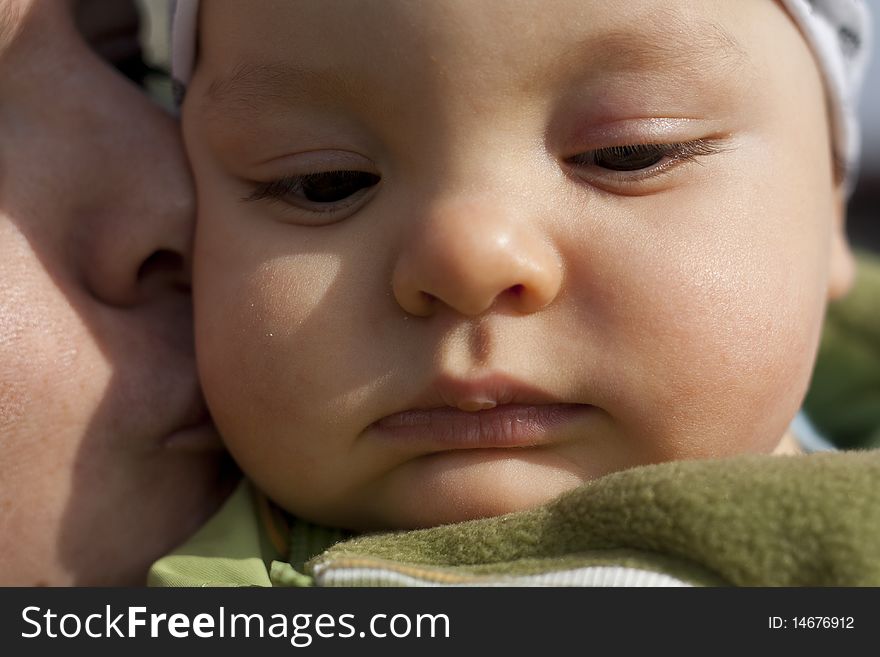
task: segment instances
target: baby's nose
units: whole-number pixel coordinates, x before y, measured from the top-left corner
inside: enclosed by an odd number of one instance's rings
[[[408,314],[427,317],[445,307],[466,316],[477,316],[494,307],[524,314],[538,311],[551,303],[559,293],[563,275],[562,263],[558,254],[539,228],[522,217],[482,203],[448,204],[427,213],[416,223],[406,237],[393,273],[393,291],[398,303]]]

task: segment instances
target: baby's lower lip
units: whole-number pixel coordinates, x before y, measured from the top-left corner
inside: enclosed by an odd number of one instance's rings
[[[372,426],[383,438],[422,449],[437,450],[530,447],[553,443],[556,432],[564,425],[581,417],[594,407],[587,405],[573,404],[521,405],[512,403],[485,410],[470,412],[451,407],[406,411],[382,418]]]

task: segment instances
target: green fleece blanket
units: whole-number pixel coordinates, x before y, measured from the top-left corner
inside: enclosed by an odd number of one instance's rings
[[[880,586],[880,451],[821,453],[803,456],[754,456],[706,461],[671,462],[619,472],[591,482],[536,510],[417,531],[369,535],[345,539],[338,533],[299,523],[290,528],[291,548],[286,556],[272,549],[258,515],[252,490],[244,484],[223,510],[191,542],[154,565],[149,583],[176,586],[593,585]]]
[[[248,484],[243,484],[216,516],[186,544],[154,565],[149,577],[151,586],[326,586],[501,585],[654,586],[695,585],[790,586],[880,586],[880,449],[792,456],[747,456],[715,460],[674,462],[631,469],[595,480],[540,508],[526,512],[424,530],[346,537],[340,532],[298,522],[279,530],[278,516]],[[848,299],[832,307],[807,410],[820,428],[843,446],[880,446],[880,261],[862,255],[857,287]]]

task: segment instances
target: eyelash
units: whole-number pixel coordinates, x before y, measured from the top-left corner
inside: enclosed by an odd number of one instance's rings
[[[664,144],[637,144],[608,147],[580,153],[565,160],[571,166],[582,171],[589,169],[602,171],[596,177],[619,184],[633,184],[661,175],[677,165],[723,151],[720,140],[698,139],[693,141]],[[334,170],[287,177],[257,184],[251,194],[241,200],[248,202],[267,200],[285,202],[311,212],[326,213],[342,210],[354,204],[380,182],[381,176],[369,172],[350,170]],[[308,186],[329,185],[331,196],[346,185],[354,191],[339,198],[327,200],[316,200],[308,198]],[[616,158],[623,160],[635,158],[634,166],[621,165],[621,169],[602,165]],[[297,197],[297,202],[290,201],[290,197]]]
[[[601,171],[599,177],[625,184],[639,182],[665,173],[674,167],[686,162],[695,161],[699,158],[721,152],[725,150],[723,142],[719,139],[697,139],[692,141],[663,144],[638,144],[608,147],[578,154],[565,160],[568,164],[577,169],[592,169]],[[599,164],[605,159],[633,157],[645,157],[649,162],[643,167],[621,168],[617,169],[606,167]]]
[[[311,184],[330,183],[332,192],[333,183],[355,187],[354,191],[340,199],[329,201],[320,201],[304,198],[299,202],[312,212],[331,212],[348,207],[381,181],[381,177],[374,173],[352,170],[335,170],[288,177],[257,184],[252,193],[242,200],[249,202],[264,200],[283,201],[292,195],[308,193],[307,186]]]

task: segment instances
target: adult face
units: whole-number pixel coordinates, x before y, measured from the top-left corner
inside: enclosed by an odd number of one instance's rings
[[[130,56],[137,28],[129,3],[105,2],[105,12],[95,11],[98,1],[0,0],[0,335],[0,583],[7,585],[91,585],[140,584],[151,560],[183,540],[215,508],[227,490],[224,456],[204,409],[194,369],[188,275],[192,203],[189,178],[179,146],[175,122],[105,59]]]

